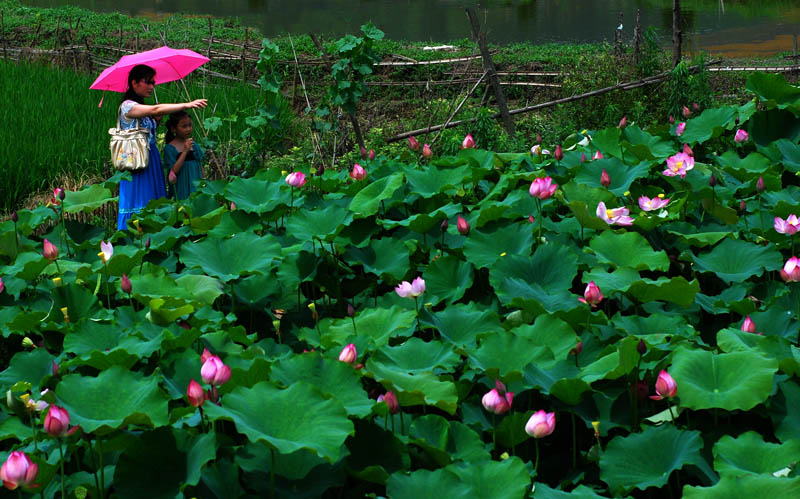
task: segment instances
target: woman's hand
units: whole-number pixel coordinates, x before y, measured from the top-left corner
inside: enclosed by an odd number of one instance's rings
[[[207,99],[197,99],[190,102],[185,103],[186,109],[206,108],[208,102]]]

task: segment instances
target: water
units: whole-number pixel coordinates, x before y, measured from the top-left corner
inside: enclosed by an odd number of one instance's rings
[[[670,44],[672,20],[672,0],[499,0],[478,2],[461,0],[228,0],[211,2],[198,0],[138,0],[134,3],[115,0],[22,0],[26,5],[43,6],[75,5],[102,12],[120,11],[135,15],[155,17],[181,12],[202,15],[238,17],[243,24],[259,28],[267,37],[288,32],[294,34],[315,33],[334,36],[358,32],[359,25],[371,20],[391,38],[421,41],[442,42],[470,37],[469,25],[464,10],[464,6],[477,6],[481,19],[487,20],[490,42],[503,44],[526,41],[537,42],[588,42],[611,41],[622,11],[623,15],[623,37],[632,38],[637,9],[641,11],[642,27],[656,27],[663,44]],[[800,3],[796,0],[682,0],[684,44],[686,51],[701,49],[730,56],[772,55],[781,51],[792,51],[794,37],[800,34]]]

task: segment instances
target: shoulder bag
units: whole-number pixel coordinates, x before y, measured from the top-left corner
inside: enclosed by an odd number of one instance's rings
[[[111,158],[114,168],[120,171],[137,171],[145,169],[148,165],[150,156],[149,151],[149,130],[146,128],[138,127],[126,130],[121,130],[120,120],[121,106],[117,116],[117,127],[109,129]]]

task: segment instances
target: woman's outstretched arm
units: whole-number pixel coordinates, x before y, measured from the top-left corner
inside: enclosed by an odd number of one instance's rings
[[[152,105],[136,104],[129,110],[126,116],[129,119],[140,118],[148,116],[157,116],[174,113],[179,111],[196,108],[205,108],[207,105],[207,99],[198,99],[190,102],[171,104],[160,104]]]

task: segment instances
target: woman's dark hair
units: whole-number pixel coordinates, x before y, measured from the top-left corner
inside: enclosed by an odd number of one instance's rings
[[[149,66],[145,65],[136,65],[130,71],[127,78],[127,89],[122,99],[123,101],[128,100],[132,100],[140,104],[143,104],[143,98],[136,93],[133,88],[133,82],[153,78],[155,77],[155,70]]]
[[[181,120],[190,116],[186,111],[178,111],[171,114],[169,118],[166,123],[167,130],[165,136],[165,144],[169,144],[176,137],[173,131],[177,126]]]

